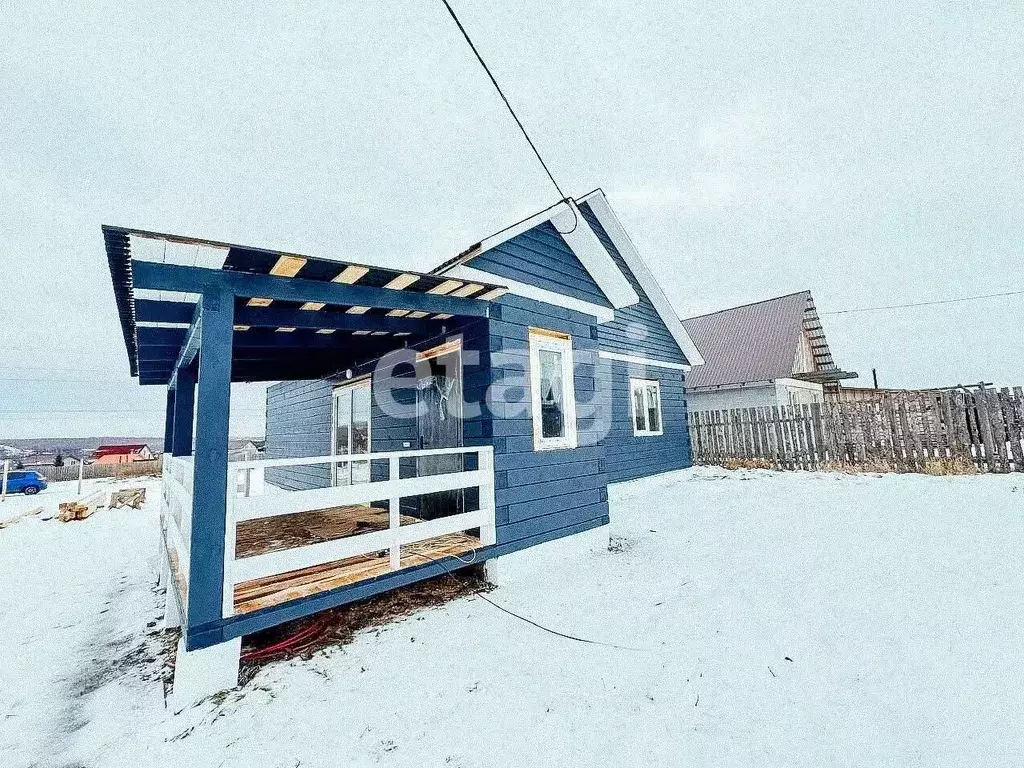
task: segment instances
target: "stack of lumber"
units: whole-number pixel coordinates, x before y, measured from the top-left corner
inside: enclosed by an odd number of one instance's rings
[[[103,491],[96,491],[76,501],[59,503],[58,519],[62,522],[67,522],[75,520],[83,520],[91,516],[102,504],[104,497]]]
[[[41,505],[32,509],[21,513],[5,521],[0,522],[0,530],[17,522],[22,519],[43,513],[44,509]]]
[[[139,509],[144,505],[146,497],[146,487],[126,489],[111,492],[110,498],[107,507],[110,509],[125,507],[129,507],[133,509]]]

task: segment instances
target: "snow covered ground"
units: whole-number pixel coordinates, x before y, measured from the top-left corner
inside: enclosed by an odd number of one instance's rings
[[[0,766],[319,766],[814,766],[1019,766],[1024,749],[1024,568],[1024,476],[932,477],[724,471],[705,467],[624,484],[612,489],[613,551],[587,554],[569,540],[529,550],[511,567],[513,583],[488,595],[497,602],[552,629],[622,647],[574,642],[538,630],[470,597],[360,635],[352,645],[264,668],[246,688],[173,717],[165,708],[158,673],[164,652],[156,626],[163,604],[147,565],[156,543],[156,493],[146,510],[101,511],[83,523],[24,520],[0,531]],[[56,487],[32,500],[8,499],[0,520],[21,504],[53,503],[68,489]]]

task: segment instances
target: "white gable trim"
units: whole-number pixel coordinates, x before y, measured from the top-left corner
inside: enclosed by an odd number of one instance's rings
[[[611,352],[603,350],[599,350],[599,358],[631,363],[647,367],[668,369],[673,370],[678,370],[686,372],[691,370],[691,366],[687,364],[668,362],[624,354]]]
[[[705,362],[654,276],[645,263],[608,203],[603,191],[598,189],[582,198],[580,202],[587,202],[591,209],[650,300],[671,334],[691,365],[701,365]]]
[[[510,293],[541,302],[572,310],[596,317],[599,322],[609,322],[615,318],[613,309],[513,280],[464,265],[459,265],[446,270],[444,274],[468,280],[493,284],[497,282],[507,287]]]
[[[472,259],[545,222],[551,221],[576,257],[614,307],[621,308],[638,303],[639,296],[605,249],[572,200],[561,202],[502,231],[482,241],[478,249],[464,260],[461,265],[468,264]],[[456,265],[441,271],[444,275],[452,274]]]
[[[591,228],[573,201],[569,201],[551,220],[578,259],[597,284],[613,306],[618,309],[639,303],[639,297]]]
[[[530,230],[539,225],[552,219],[559,213],[567,208],[562,201],[529,217],[481,241],[478,250],[468,257],[468,260]]]

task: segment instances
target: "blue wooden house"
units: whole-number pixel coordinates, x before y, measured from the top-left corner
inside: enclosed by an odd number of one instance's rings
[[[426,274],[116,227],[102,228],[132,373],[143,383],[168,387],[161,547],[169,624],[183,627],[175,676],[175,698],[183,704],[235,684],[242,635],[443,573],[469,562],[486,562],[492,575],[512,553],[557,538],[601,530],[609,521],[607,484],[690,465],[684,373],[703,362],[649,268],[645,265],[599,189],[581,198],[564,201],[485,240]],[[228,429],[231,382],[268,381],[265,458],[229,462]]]

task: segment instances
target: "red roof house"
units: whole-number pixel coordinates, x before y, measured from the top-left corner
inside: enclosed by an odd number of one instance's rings
[[[130,463],[130,462],[148,460],[156,458],[146,443],[138,444],[120,444],[100,445],[93,453],[93,462],[101,464]]]

